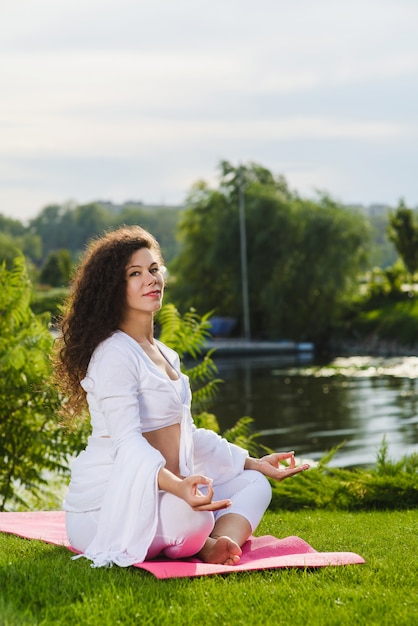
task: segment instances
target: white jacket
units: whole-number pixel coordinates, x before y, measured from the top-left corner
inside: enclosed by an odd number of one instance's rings
[[[248,452],[228,442],[212,431],[195,427],[190,413],[191,395],[188,377],[180,373],[180,363],[177,353],[157,340],[159,349],[181,378],[181,386],[172,381],[156,366],[137,342],[124,332],[118,330],[98,346],[91,359],[86,377],[81,383],[87,394],[92,430],[86,449],[77,457],[72,466],[71,483],[63,507],[66,511],[79,512],[100,510],[97,534],[84,554],[98,566],[114,563],[124,566],[143,561],[155,534],[157,524],[158,472],[165,464],[165,458],[143,437],[142,433],[179,422],[181,429],[179,462],[181,475],[201,474],[212,478],[215,485],[225,482],[243,471]]]

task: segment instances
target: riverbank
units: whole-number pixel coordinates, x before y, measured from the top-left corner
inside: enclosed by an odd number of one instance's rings
[[[335,355],[340,355],[351,356],[358,355],[362,356],[366,355],[371,356],[387,357],[418,356],[418,343],[404,343],[395,338],[383,338],[376,332],[357,338],[334,338],[330,340],[323,352]]]
[[[391,296],[374,298],[356,304],[351,312],[347,312],[345,319],[340,321],[328,341],[328,347],[333,350],[345,354],[365,354],[381,356],[413,356],[418,354],[418,298],[402,294],[397,297]]]
[[[235,356],[264,355],[305,354],[314,352],[314,344],[309,342],[277,341],[265,341],[249,340],[238,338],[220,338],[205,341],[203,348],[204,353],[215,350],[217,356]]]

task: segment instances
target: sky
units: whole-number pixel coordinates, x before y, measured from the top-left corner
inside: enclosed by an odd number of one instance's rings
[[[47,204],[85,203],[101,199],[118,203],[134,200],[150,204],[182,204],[195,181],[203,179],[216,187],[220,160],[227,160],[236,165],[252,161],[286,177],[290,187],[304,197],[314,197],[319,190],[346,204],[388,204],[395,207],[401,198],[411,207],[418,206],[418,0],[171,0],[0,0],[0,213],[24,221],[36,216]]]

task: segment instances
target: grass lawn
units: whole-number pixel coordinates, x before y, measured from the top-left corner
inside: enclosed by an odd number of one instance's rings
[[[308,511],[268,512],[256,534],[272,534],[279,537],[297,534],[320,551],[354,551],[366,558],[366,564],[310,570],[297,569],[245,572],[186,579],[157,580],[149,573],[133,568],[92,569],[84,558],[72,562],[70,553],[63,548],[0,534],[0,626],[51,625],[171,625],[280,625],[337,625],[352,624],[383,625],[387,624],[412,625],[418,623],[418,558],[418,511],[349,513],[338,511]]]

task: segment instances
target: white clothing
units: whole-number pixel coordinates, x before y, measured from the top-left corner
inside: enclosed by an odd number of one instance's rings
[[[158,519],[157,528],[151,544],[147,551],[146,560],[154,558],[161,553],[170,558],[177,559],[186,558],[197,554],[202,548],[207,538],[212,531],[216,519],[225,514],[233,512],[247,518],[253,530],[256,528],[270,501],[271,495],[270,485],[263,475],[253,470],[243,472],[231,480],[215,487],[214,494],[214,499],[219,500],[231,498],[233,502],[232,507],[215,512],[205,511],[195,511],[183,500],[168,492],[158,491]],[[67,532],[71,545],[83,553],[92,541],[97,531],[100,511],[90,511],[83,513],[67,512],[66,517]]]
[[[160,491],[158,495],[158,522],[155,534],[146,556],[147,560],[155,557],[163,552],[168,558],[186,558],[196,554],[200,551],[213,528],[215,522],[213,513],[209,511],[195,511],[183,500],[167,492]],[[66,512],[66,519],[67,534],[71,545],[81,552],[85,552],[97,532],[100,511],[92,511],[84,513]]]
[[[180,377],[181,383],[173,381],[158,368],[134,339],[122,331],[118,331],[99,345],[92,356],[85,379],[81,383],[87,394],[92,430],[87,447],[74,461],[69,492],[62,507],[68,512],[77,513],[96,512],[97,531],[84,552],[96,567],[113,563],[124,566],[143,561],[156,535],[158,523],[158,473],[165,464],[165,459],[141,434],[176,423],[180,424],[180,446],[179,463],[181,475],[202,474],[213,479],[214,488],[243,473],[247,451],[228,442],[212,431],[195,427],[190,412],[191,394],[187,376],[181,373],[178,354],[157,340],[158,348]]]

